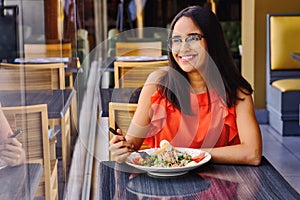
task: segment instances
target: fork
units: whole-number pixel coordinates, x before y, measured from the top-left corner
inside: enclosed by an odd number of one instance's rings
[[[10,138],[15,138],[23,132],[23,131],[19,129],[15,131],[12,135],[8,136]]]
[[[151,156],[146,152],[142,151],[138,151],[131,147],[130,149],[135,152],[139,154],[145,161],[147,159]],[[110,131],[115,135],[120,135],[117,131],[110,127],[109,130]]]

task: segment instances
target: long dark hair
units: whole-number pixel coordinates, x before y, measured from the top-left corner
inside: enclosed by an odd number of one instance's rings
[[[253,90],[250,84],[242,76],[234,61],[224,34],[220,24],[217,18],[213,12],[206,8],[198,6],[191,6],[184,9],[176,15],[171,24],[170,28],[171,30],[168,37],[170,40],[176,22],[182,17],[185,16],[191,18],[195,24],[204,34],[208,49],[208,53],[218,69],[225,88],[226,96],[226,103],[228,107],[230,107],[235,104],[237,100],[242,100],[237,97],[237,90],[239,89],[246,94],[252,94]],[[187,73],[182,70],[175,60],[170,49],[168,49],[169,63],[171,69],[161,81],[161,86],[159,86],[159,91],[176,107],[184,113],[191,113],[190,102],[190,86],[188,80]],[[183,76],[187,81],[179,81]]]

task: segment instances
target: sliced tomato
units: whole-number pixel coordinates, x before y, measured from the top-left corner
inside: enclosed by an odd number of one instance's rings
[[[143,160],[141,157],[136,157],[132,159],[133,164],[140,165],[142,164]]]
[[[193,157],[192,160],[196,162],[199,162],[204,159],[205,155],[205,152],[202,153],[198,155]]]

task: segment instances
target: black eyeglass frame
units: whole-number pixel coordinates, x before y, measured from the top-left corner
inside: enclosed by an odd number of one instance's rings
[[[181,46],[184,39],[184,42],[187,42],[187,39],[191,36],[196,36],[198,37],[197,41],[201,40],[206,37],[204,36],[206,35],[195,33],[191,33],[193,34],[189,34],[185,39],[180,38],[173,38],[168,39],[168,46],[170,49],[171,50],[173,49],[172,46],[173,41],[171,40],[176,39],[180,40]]]

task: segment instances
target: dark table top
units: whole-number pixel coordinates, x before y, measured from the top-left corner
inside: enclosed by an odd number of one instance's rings
[[[6,167],[0,170],[0,199],[14,200],[25,199],[34,199],[34,196],[38,187],[40,180],[41,177],[43,173],[43,169],[41,164],[35,164],[31,163],[33,164],[26,164],[14,167]]]
[[[291,53],[290,56],[295,59],[300,61],[300,52],[293,52],[295,53]]]
[[[140,93],[142,88],[102,88],[100,89],[101,99],[101,106],[102,112],[101,116],[104,117],[108,117],[109,109],[109,102],[113,102],[132,103],[137,103],[139,98]]]
[[[99,168],[100,196],[100,200],[119,199],[129,199],[133,200],[138,199],[202,199],[263,199],[286,199],[293,200],[300,199],[300,195],[295,191],[264,157],[260,166],[228,165],[208,163],[195,170],[190,171],[188,174],[178,177],[172,177],[167,179],[151,177],[145,173],[132,173],[133,168],[125,164],[119,164],[112,161],[102,161]]]
[[[66,112],[70,105],[75,92],[72,90],[67,89],[65,90],[35,90],[29,91],[27,90],[23,92],[21,91],[0,91],[0,101],[3,107],[17,106],[21,106],[41,104],[47,104],[48,114],[48,118],[52,119],[55,118],[63,118]]]

